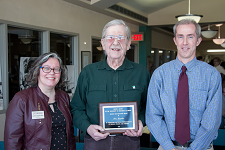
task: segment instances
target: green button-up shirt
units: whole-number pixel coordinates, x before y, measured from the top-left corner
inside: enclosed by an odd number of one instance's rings
[[[143,66],[139,64],[130,61],[126,58],[121,66],[115,70],[110,67],[107,63],[105,58],[104,60],[96,63],[91,64],[83,68],[79,76],[77,86],[72,100],[70,104],[71,106],[71,112],[73,116],[73,123],[76,127],[80,129],[85,133],[88,127],[92,124],[99,125],[99,102],[116,102],[137,101],[138,107],[138,119],[142,121],[143,124],[145,124],[145,113],[147,96],[147,92],[148,86],[150,79],[150,75],[147,69]]]

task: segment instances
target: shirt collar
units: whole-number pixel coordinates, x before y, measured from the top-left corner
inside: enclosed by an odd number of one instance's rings
[[[176,57],[175,64],[177,69],[180,70],[181,70],[182,66],[186,66],[187,70],[190,71],[191,71],[192,68],[197,64],[197,60],[195,56],[194,59],[193,59],[189,62],[187,64],[183,64],[178,58],[179,57]]]
[[[40,97],[46,101],[47,103],[49,101],[49,97],[42,92],[39,86],[35,87],[36,91]],[[55,89],[55,100],[57,103],[59,96],[59,94],[57,89]]]
[[[116,69],[119,70],[132,69],[133,67],[133,65],[131,61],[130,61],[125,57],[123,64],[118,68]],[[103,61],[100,62],[97,68],[98,69],[103,69],[112,70],[112,68],[108,65],[106,60],[107,58],[107,56],[106,56]]]

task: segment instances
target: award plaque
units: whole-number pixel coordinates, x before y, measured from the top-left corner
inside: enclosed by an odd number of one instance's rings
[[[108,133],[123,133],[127,130],[131,130],[138,131],[138,119],[137,102],[135,101],[131,102],[121,102],[103,103],[99,103],[99,116],[100,126],[101,126],[106,130],[102,133],[110,132]]]

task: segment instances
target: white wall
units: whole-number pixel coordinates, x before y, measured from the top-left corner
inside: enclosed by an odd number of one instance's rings
[[[176,46],[173,40],[173,37],[175,36],[171,35],[164,34],[159,31],[157,31],[153,30],[152,33],[152,47],[155,48],[167,50],[175,50],[173,51],[177,50]]]
[[[30,27],[36,27],[41,28],[46,30],[62,32],[74,34],[79,34],[79,59],[80,57],[80,51],[91,51],[91,37],[97,37],[101,38],[102,30],[105,24],[114,18],[83,8],[61,0],[0,0],[0,23],[8,23],[8,25],[17,25],[21,24]],[[5,118],[5,114],[0,114],[0,141],[3,141]],[[136,25],[131,24],[127,23],[133,32],[137,32],[140,28]],[[88,43],[85,46],[84,42]],[[79,71],[80,69],[80,63],[79,65]]]
[[[224,9],[225,1],[223,0],[192,0],[191,3],[191,8],[190,13],[192,14],[196,14],[203,15],[203,16],[200,21],[200,23],[211,22],[223,22],[225,19],[224,13]],[[148,24],[151,25],[163,25],[174,24],[178,21],[177,20],[174,16],[186,14],[188,13],[188,0],[180,0],[179,2],[175,4],[164,8],[154,12],[148,15],[148,20],[149,20]],[[216,10],[212,12],[212,8],[216,8]]]
[[[3,141],[4,139],[4,134],[5,120],[5,114],[0,114],[0,141]]]
[[[13,22],[31,25],[32,26],[36,26],[50,29],[55,30],[63,31],[76,34],[79,34],[79,51],[91,51],[91,36],[101,37],[102,30],[105,24],[114,18],[89,10],[61,0],[0,0],[0,24],[2,20],[11,21]],[[137,25],[128,24],[132,32],[137,32],[139,29]],[[84,42],[88,43],[85,46]]]

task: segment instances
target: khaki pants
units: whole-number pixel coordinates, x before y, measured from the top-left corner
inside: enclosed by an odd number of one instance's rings
[[[186,150],[188,148],[183,148],[179,146],[177,146],[175,147],[179,150]],[[158,149],[159,150],[164,150],[161,145],[160,145]],[[213,145],[210,149],[206,149],[209,150],[214,150]]]

